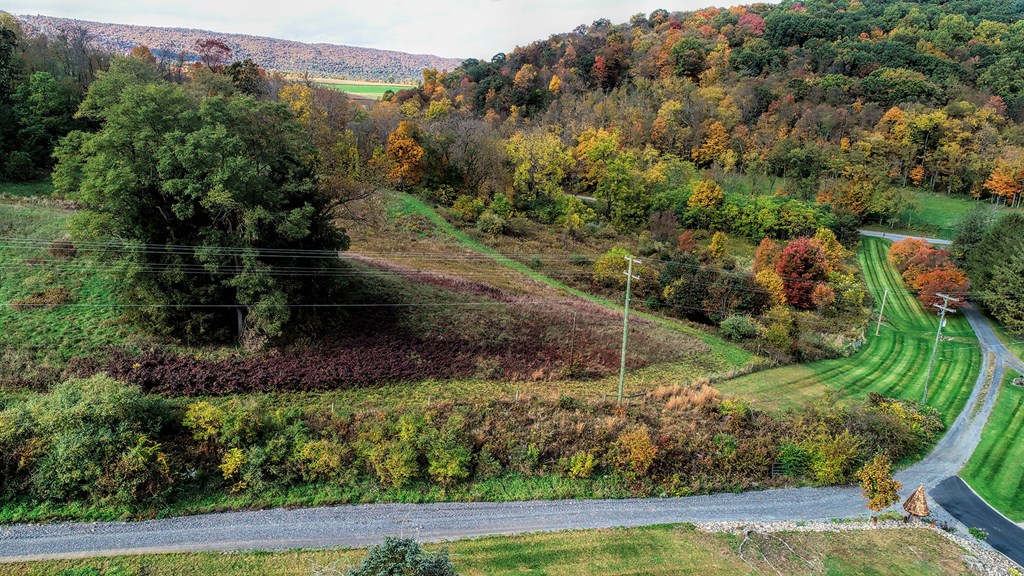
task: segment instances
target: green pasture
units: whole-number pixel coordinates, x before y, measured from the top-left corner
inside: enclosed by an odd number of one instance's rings
[[[378,98],[382,97],[388,90],[396,92],[414,87],[411,85],[389,84],[371,84],[335,82],[323,82],[316,85],[342,91],[349,94]]]
[[[858,254],[867,284],[877,303],[881,303],[885,289],[889,290],[880,334],[876,337],[874,322],[866,329],[866,343],[857,353],[849,357],[783,367],[751,374],[718,384],[719,389],[750,399],[765,409],[789,409],[822,398],[830,389],[843,397],[864,398],[871,392],[920,402],[938,320],[934,314],[925,310],[903,284],[900,275],[887,261],[888,240],[864,238]],[[953,421],[965,404],[980,371],[981,357],[976,338],[968,322],[959,314],[948,318],[944,335],[952,339],[941,342],[928,395],[928,404],[938,409],[947,425]]]
[[[991,505],[1016,522],[1024,521],[1024,468],[1021,464],[1024,459],[1024,388],[1012,385],[1011,380],[1019,376],[1015,371],[1007,375],[997,398],[996,403],[983,431],[981,441],[971,458],[961,472],[962,478]]]
[[[451,542],[445,545],[459,574],[466,576],[539,575],[562,576],[585,574],[662,576],[686,574],[713,576],[775,573],[845,575],[883,574],[899,576],[970,574],[959,547],[936,532],[924,529],[781,533],[775,536],[756,534],[744,545],[745,564],[738,551],[742,538],[731,534],[701,532],[687,525],[645,527],[486,537]],[[100,576],[143,574],[155,576],[213,575],[230,576],[256,574],[292,575],[343,574],[359,563],[366,553],[360,550],[293,550],[269,552],[206,552],[114,557],[90,560],[81,559],[0,565],[0,576],[56,575],[61,576],[81,575]],[[427,550],[437,550],[439,545],[427,545]]]

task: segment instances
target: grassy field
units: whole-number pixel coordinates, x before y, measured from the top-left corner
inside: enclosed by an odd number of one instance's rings
[[[1024,521],[1024,466],[1020,466],[1024,458],[1024,388],[1011,385],[1011,380],[1019,375],[1012,371],[1005,380],[997,398],[996,403],[983,431],[981,442],[961,473],[962,478],[991,505],[1016,522]]]
[[[988,201],[977,201],[966,197],[943,194],[916,188],[905,188],[916,204],[916,208],[905,212],[900,222],[892,230],[887,226],[865,226],[871,229],[918,234],[951,240],[956,231],[956,227],[963,216],[977,207],[982,206],[995,212],[1002,213],[1012,210],[1008,208],[995,206]]]
[[[410,85],[386,84],[352,83],[341,81],[336,82],[320,82],[316,85],[335,89],[350,94],[378,99],[382,97],[387,90],[396,92],[414,87]]]
[[[621,304],[580,291],[545,275],[488,247],[464,232],[459,230],[423,201],[409,194],[396,193],[389,207],[389,212],[393,214],[415,214],[427,219],[442,234],[449,236],[460,244],[477,252],[488,256],[506,268],[513,270],[537,282],[547,285],[560,291],[608,307],[621,308]],[[753,355],[742,348],[707,333],[680,323],[657,316],[636,312],[631,312],[635,315],[696,337],[711,346],[713,353],[723,361],[723,368],[741,366],[753,359]]]
[[[765,573],[848,575],[947,575],[972,573],[963,560],[963,550],[934,531],[926,529],[902,530],[871,530],[850,532],[755,534],[744,546],[744,561],[737,552],[742,539],[736,535],[703,533],[685,525],[595,530],[470,539],[449,543],[447,547],[459,573],[464,576],[517,574],[558,576],[583,574],[622,575],[663,575],[698,574],[710,576]],[[154,576],[275,574],[280,575],[338,574],[358,564],[365,552],[358,550],[294,551],[273,552],[201,553],[117,557],[106,559],[57,561],[0,565],[0,576],[50,575],[69,576],[93,576],[143,574]]]
[[[1006,347],[1019,358],[1024,359],[1024,337],[1014,335],[1009,332],[997,321],[994,318],[988,317],[989,323],[999,338]]]
[[[76,302],[110,303],[113,278],[103,272],[89,273],[68,269],[69,264],[50,255],[46,248],[19,249],[10,244],[0,244],[0,327],[0,353],[10,360],[12,354],[46,364],[60,364],[77,355],[88,355],[103,347],[123,342],[125,335],[117,310],[100,306],[75,308],[43,307],[17,309],[17,303],[53,291],[46,297],[72,304]],[[0,238],[29,238],[49,240],[64,237],[70,215],[67,211],[26,202],[0,203]]]
[[[886,260],[889,242],[881,239],[864,238],[858,256],[868,286],[878,303],[882,300],[884,289],[889,289],[884,322],[879,336],[874,336],[874,323],[867,330],[866,343],[859,352],[850,357],[784,367],[756,373],[718,384],[723,391],[745,397],[768,409],[789,409],[822,397],[831,389],[846,397],[863,398],[870,392],[911,400],[920,400],[938,319],[924,310],[904,286],[898,273]],[[947,426],[964,406],[979,372],[981,359],[976,339],[968,322],[959,314],[948,319],[944,334],[953,340],[941,342],[932,381],[929,386],[928,404],[940,410]]]
[[[53,190],[53,184],[48,180],[43,181],[23,183],[0,182],[0,195],[19,196],[33,197],[36,196],[48,196],[52,194]]]

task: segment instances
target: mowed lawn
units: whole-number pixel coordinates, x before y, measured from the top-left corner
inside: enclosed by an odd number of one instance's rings
[[[1011,380],[1019,375],[1012,371],[1007,377],[998,395],[995,405],[983,431],[981,442],[961,473],[962,478],[991,505],[1015,522],[1024,521],[1024,436],[1024,388],[1011,385]]]
[[[833,576],[873,574],[902,575],[971,574],[959,547],[931,529],[850,531],[852,532],[756,534],[743,546],[747,565],[737,552],[742,539],[736,535],[704,533],[684,525],[488,537],[458,541],[446,545],[457,569],[462,576],[521,575],[573,576],[582,574],[659,576],[690,574],[713,576],[757,574],[826,574]],[[295,551],[273,552],[168,554],[89,560],[72,560],[0,565],[0,575],[84,575],[97,576],[131,574],[161,576],[208,575],[237,576],[253,574],[293,575],[342,574],[359,563],[366,552],[357,550]]]
[[[386,91],[397,92],[401,90],[405,90],[414,87],[410,85],[386,84],[365,84],[361,83],[331,82],[317,83],[317,85],[342,91],[351,94],[369,97],[378,98],[382,97]]]
[[[723,391],[747,398],[764,409],[787,409],[822,399],[830,388],[842,396],[863,399],[871,392],[920,402],[938,321],[935,314],[925,310],[903,284],[899,273],[887,261],[889,241],[864,237],[858,256],[869,289],[880,305],[885,288],[889,289],[880,336],[874,336],[875,324],[868,326],[866,343],[859,352],[850,357],[783,367],[753,374],[717,384]],[[953,339],[941,343],[928,393],[928,404],[938,409],[947,425],[952,422],[964,406],[980,371],[981,357],[976,338],[967,320],[960,315],[949,316],[943,334]]]
[[[1003,206],[997,207],[988,200],[979,201],[963,196],[957,196],[915,188],[906,188],[905,190],[916,204],[914,209],[906,211],[893,231],[948,239],[952,239],[961,218],[969,212],[980,206],[999,214],[1009,212],[1014,210]],[[889,231],[889,226],[869,226],[869,228]]]

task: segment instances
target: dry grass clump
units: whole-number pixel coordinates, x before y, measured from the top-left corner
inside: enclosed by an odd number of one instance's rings
[[[654,398],[665,401],[665,410],[673,412],[684,412],[694,410],[705,412],[713,411],[718,405],[722,398],[721,393],[710,385],[706,378],[701,378],[684,385],[679,384],[659,387],[651,394]]]

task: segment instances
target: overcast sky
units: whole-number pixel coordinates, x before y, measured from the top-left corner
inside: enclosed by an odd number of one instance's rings
[[[493,54],[589,23],[600,17],[621,23],[637,12],[648,14],[655,9],[690,10],[715,5],[733,5],[741,2],[717,0],[675,0],[670,4],[656,0],[391,0],[379,1],[255,0],[227,2],[220,0],[9,0],[3,10],[16,14],[38,14],[103,22],[159,26],[198,28],[228,33],[241,33],[311,42],[323,42],[462,58],[473,57],[489,59]]]

